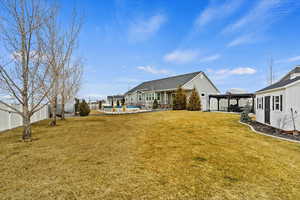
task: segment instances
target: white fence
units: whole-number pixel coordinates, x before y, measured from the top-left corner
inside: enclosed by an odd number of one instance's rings
[[[20,115],[2,111],[0,109],[0,131],[2,131],[10,129],[21,126],[23,125],[22,118]],[[45,106],[31,117],[31,121],[32,123],[49,118],[49,113],[48,106]],[[15,109],[16,108],[20,110],[22,109],[20,105],[15,105]],[[7,107],[1,104],[0,103],[0,107],[4,109],[7,109]]]

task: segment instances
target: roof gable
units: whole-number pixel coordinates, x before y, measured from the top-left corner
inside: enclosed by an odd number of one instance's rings
[[[160,79],[144,82],[137,86],[127,92],[126,93],[126,94],[131,93],[137,91],[142,91],[161,90],[174,89],[185,84],[186,83],[191,80],[199,74],[204,72],[195,72],[193,73],[185,74],[171,77]]]

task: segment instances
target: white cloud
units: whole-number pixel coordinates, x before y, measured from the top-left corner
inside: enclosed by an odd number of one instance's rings
[[[199,28],[200,28],[206,25],[212,21],[215,20],[223,18],[230,15],[236,11],[240,6],[243,1],[241,0],[228,0],[224,2],[226,3],[220,4],[220,3],[213,5],[214,4],[209,5],[206,9],[203,10],[197,18],[195,22],[195,26]]]
[[[255,37],[253,35],[249,34],[245,35],[242,35],[236,38],[229,43],[228,43],[227,47],[231,47],[240,45],[244,44],[248,44],[255,41]]]
[[[137,69],[153,74],[164,75],[170,75],[170,71],[163,69],[155,69],[154,67],[150,66],[138,66]]]
[[[242,68],[243,67],[239,68],[238,68],[230,70],[229,73],[233,75],[244,75],[249,74],[247,75],[251,74],[255,74],[256,72],[256,70],[252,68],[248,67]]]
[[[187,63],[195,61],[202,62],[210,62],[218,59],[222,56],[218,54],[203,56],[201,56],[199,51],[197,50],[191,49],[187,49],[185,50],[176,50],[172,52],[167,54],[164,56],[164,60],[167,62],[181,64]]]
[[[252,31],[258,29],[265,29],[272,24],[278,20],[279,18],[284,16],[288,14],[299,6],[299,2],[291,0],[260,0],[249,12],[237,21],[235,23],[231,24],[224,29],[223,33],[249,30]]]
[[[148,39],[157,33],[163,24],[167,21],[167,17],[165,15],[161,14],[156,14],[147,19],[143,18],[144,19],[137,19],[130,23],[128,34],[130,40],[133,41],[143,41]]]
[[[199,52],[196,50],[176,50],[164,56],[164,60],[167,62],[176,63],[187,63],[196,60],[199,55]]]
[[[227,69],[223,69],[215,71],[214,72],[215,74],[220,75],[248,75],[255,74],[256,72],[256,70],[252,68],[248,67],[239,67],[241,68]]]
[[[275,61],[275,63],[290,63],[298,61],[300,61],[300,56],[295,56],[293,57],[292,57],[285,59]]]
[[[222,56],[220,54],[216,54],[214,55],[213,55],[205,57],[200,58],[200,62],[209,62],[217,60]]]

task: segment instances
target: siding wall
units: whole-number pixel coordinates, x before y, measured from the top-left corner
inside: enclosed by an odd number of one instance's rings
[[[183,88],[184,89],[190,90],[194,88],[196,89],[201,99],[202,109],[203,110],[205,111],[209,109],[209,95],[212,94],[217,94],[219,93],[213,86],[207,78],[203,74],[199,74],[193,79],[184,85]],[[215,101],[211,101],[211,106],[213,107],[217,105],[216,103],[218,103]],[[201,95],[203,94],[204,96]]]
[[[0,131],[2,131],[10,129],[21,126],[23,125],[22,118],[20,115],[6,112],[0,110]],[[49,118],[48,106],[46,106],[32,116],[31,121],[32,123]],[[19,105],[15,105],[15,108],[21,110],[21,106]],[[7,109],[7,107],[1,104],[0,103],[0,107],[4,109]]]
[[[289,131],[294,130],[293,125],[291,112],[291,108],[293,108],[294,112],[295,121],[296,127],[296,129],[300,131],[300,82],[299,84],[292,86],[288,88],[263,94],[257,94],[256,97],[256,102],[258,97],[259,98],[267,96],[271,96],[271,103],[270,124],[271,126],[284,130]],[[272,96],[281,96],[279,95],[283,95],[282,104],[282,111],[278,110],[273,110],[273,105]],[[265,104],[263,109],[257,109],[257,101],[256,104],[256,120],[259,122],[264,123],[265,121]]]

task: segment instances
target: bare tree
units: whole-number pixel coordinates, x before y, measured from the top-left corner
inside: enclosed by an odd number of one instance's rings
[[[34,113],[35,113],[48,104],[46,97],[53,85],[51,80],[47,80],[49,72],[49,66],[45,62],[44,41],[43,43],[45,26],[50,18],[50,8],[45,5],[44,2],[37,0],[1,0],[0,5],[0,37],[1,41],[0,45],[4,47],[4,51],[3,56],[8,59],[11,58],[10,62],[6,63],[0,63],[0,76],[1,88],[0,92],[4,95],[8,95],[14,98],[16,102],[22,106],[21,110],[18,109],[5,100],[0,100],[1,104],[5,105],[9,109],[2,109],[0,110],[16,113],[22,116],[24,129],[22,138],[25,140],[31,140],[31,122],[30,120]]]
[[[48,54],[47,52],[48,63],[50,67],[50,79],[54,82],[54,86],[48,96],[50,103],[51,107],[52,119],[49,125],[56,126],[57,107],[59,95],[61,95],[60,98],[62,106],[62,110],[64,110],[65,101],[69,94],[71,96],[71,91],[75,91],[73,87],[77,87],[80,85],[76,83],[69,84],[68,81],[78,81],[80,84],[81,65],[79,70],[79,65],[75,63],[74,66],[70,67],[70,63],[72,62],[73,54],[74,51],[77,46],[77,41],[78,37],[82,24],[82,20],[77,18],[75,10],[73,12],[71,24],[70,28],[67,29],[67,32],[62,32],[63,29],[59,26],[58,19],[57,10],[53,10],[51,17],[47,25],[48,40],[45,44]],[[61,116],[64,120],[64,111]]]
[[[82,59],[79,59],[72,64],[68,64],[64,70],[64,75],[62,81],[63,81],[62,85],[61,96],[61,107],[62,105],[61,112],[61,117],[64,121],[65,117],[65,103],[71,100],[75,97],[79,90],[80,89],[82,76],[83,70],[83,64],[81,60]]]

